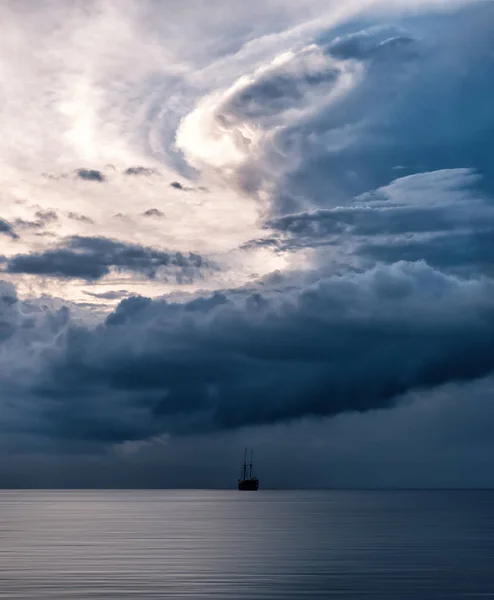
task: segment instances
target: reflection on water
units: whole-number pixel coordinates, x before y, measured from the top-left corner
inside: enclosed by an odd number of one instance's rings
[[[73,599],[241,598],[330,598],[351,600],[374,598],[452,599],[494,596],[494,492],[302,492],[158,491],[32,492],[0,492],[0,599]]]

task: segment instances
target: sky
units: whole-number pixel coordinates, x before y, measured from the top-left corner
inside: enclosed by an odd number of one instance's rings
[[[254,448],[257,471],[263,487],[494,487],[494,80],[494,2],[484,0],[265,0],[246,3],[235,0],[18,0],[1,3],[0,18],[9,24],[0,45],[0,487],[235,487],[245,444]]]

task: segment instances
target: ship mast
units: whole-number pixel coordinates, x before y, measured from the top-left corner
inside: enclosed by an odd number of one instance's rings
[[[243,491],[257,491],[259,488],[259,482],[257,478],[254,474],[253,467],[253,450],[249,448],[245,447],[244,452],[244,459],[242,467],[242,472],[241,479],[238,480],[238,490]],[[249,457],[249,462],[247,462],[247,454],[248,450],[250,452]]]
[[[246,463],[247,453],[247,448],[245,448],[244,453],[243,472],[242,480],[246,480],[247,462]]]

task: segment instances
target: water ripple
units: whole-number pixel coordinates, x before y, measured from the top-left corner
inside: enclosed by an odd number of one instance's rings
[[[357,599],[372,598],[449,599],[494,596],[494,492],[261,492],[253,494],[223,491],[149,491],[31,492],[0,492],[0,599],[75,599],[228,598],[249,599],[316,598]]]

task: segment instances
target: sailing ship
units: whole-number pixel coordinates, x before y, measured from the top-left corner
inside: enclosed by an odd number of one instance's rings
[[[247,464],[247,448],[245,448],[244,455],[244,460],[242,468],[242,473],[241,477],[238,481],[238,490],[243,491],[257,491],[259,487],[259,480],[253,474],[253,461],[252,463],[253,453],[251,449],[250,454],[250,460]]]

